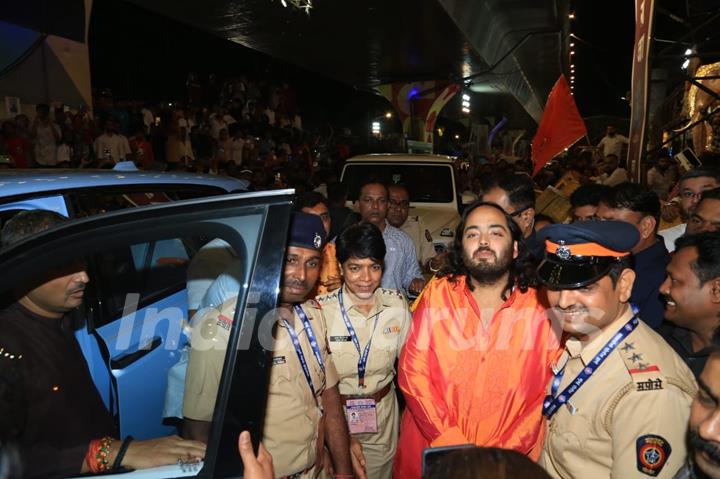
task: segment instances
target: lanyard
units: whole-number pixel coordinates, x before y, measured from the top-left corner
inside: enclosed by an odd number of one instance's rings
[[[344,305],[343,300],[342,287],[338,293],[339,306],[343,320],[357,351],[359,355],[358,366],[358,378],[359,388],[365,388],[364,380],[366,372],[367,363],[371,346],[373,336],[378,323],[379,313],[376,314],[373,329],[369,340],[364,350],[362,350],[355,330],[351,323]]]
[[[298,335],[285,318],[281,320],[288,331],[308,384],[314,397],[316,394],[309,368],[300,344]],[[323,373],[325,372],[324,364],[314,332],[307,316],[301,306],[295,305],[295,311],[300,318],[303,324],[303,328],[307,335],[314,355]]]
[[[563,376],[565,368],[564,367],[556,374],[551,387],[551,394],[547,396],[543,404],[543,415],[549,419],[581,388],[616,347],[637,327],[640,319],[635,315],[611,338],[597,354],[569,385],[557,397],[556,394]]]

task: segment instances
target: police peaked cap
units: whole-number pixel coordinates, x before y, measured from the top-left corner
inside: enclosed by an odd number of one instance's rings
[[[296,212],[292,215],[290,231],[289,246],[311,249],[321,251],[326,241],[326,235],[322,220],[319,216],[302,212]]]
[[[574,289],[584,287],[597,281],[607,274],[613,265],[630,256],[631,249],[638,243],[640,237],[637,228],[630,223],[619,221],[587,221],[568,224],[553,224],[542,229],[538,234],[545,239],[546,255],[537,270],[539,279],[544,285],[552,289]]]

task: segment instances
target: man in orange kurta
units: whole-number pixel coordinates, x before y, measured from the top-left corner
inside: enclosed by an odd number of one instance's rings
[[[547,306],[540,301],[536,290],[529,288],[522,272],[525,255],[521,232],[512,219],[494,204],[479,203],[469,209],[458,228],[447,269],[427,286],[413,316],[413,323],[399,362],[399,383],[408,404],[402,420],[394,473],[395,479],[419,479],[421,474],[421,453],[424,448],[465,444],[514,449],[537,461],[542,448],[544,430],[541,409],[551,373],[550,365],[558,352],[560,328],[554,328],[545,313]]]

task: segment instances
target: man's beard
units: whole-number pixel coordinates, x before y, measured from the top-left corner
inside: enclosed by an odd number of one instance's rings
[[[720,448],[712,443],[701,438],[698,433],[694,430],[689,430],[689,442],[692,449],[696,452],[705,452],[709,456],[711,460],[717,464],[720,464]]]
[[[473,257],[477,252],[487,251],[493,253],[494,261],[490,262],[484,259],[480,260],[475,260],[467,255],[466,251],[463,250],[462,258],[464,264],[472,278],[481,285],[494,285],[508,272],[513,261],[512,255],[510,246],[500,251],[500,257],[488,247],[480,247],[473,252]]]

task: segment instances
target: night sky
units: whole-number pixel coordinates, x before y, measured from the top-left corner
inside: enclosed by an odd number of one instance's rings
[[[575,40],[575,96],[581,116],[609,115],[621,117],[629,117],[630,113],[629,103],[620,97],[626,97],[631,85],[631,72],[634,37],[634,2],[630,0],[620,0],[586,1],[576,0],[571,3],[577,18],[571,22],[571,31],[583,40]]]

